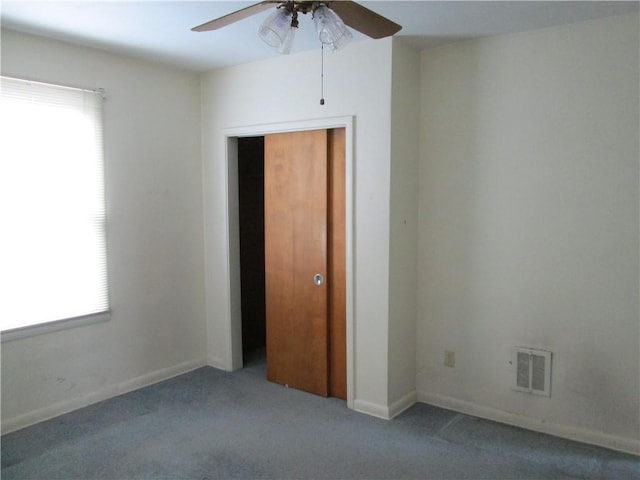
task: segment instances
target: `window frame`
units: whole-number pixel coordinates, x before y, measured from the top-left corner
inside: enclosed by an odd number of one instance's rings
[[[111,292],[109,278],[109,265],[107,225],[108,218],[106,168],[104,141],[104,107],[101,102],[99,116],[101,136],[101,168],[102,196],[101,200],[104,206],[103,214],[104,232],[103,236],[104,246],[104,275],[106,307],[104,310],[70,317],[43,321],[33,324],[3,329],[0,324],[0,344],[16,340],[78,327],[102,323],[110,320],[112,311],[111,306]],[[0,79],[35,84],[39,84],[43,86],[96,94],[101,97],[102,103],[107,97],[105,88],[88,88],[24,78],[12,75],[0,75]]]

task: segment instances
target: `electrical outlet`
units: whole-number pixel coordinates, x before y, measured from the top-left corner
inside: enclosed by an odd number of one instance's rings
[[[445,350],[444,365],[448,367],[455,367],[455,352],[453,351]]]

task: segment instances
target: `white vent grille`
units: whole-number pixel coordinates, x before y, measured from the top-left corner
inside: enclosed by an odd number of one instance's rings
[[[517,362],[516,383],[517,387],[528,391],[530,388],[530,353],[517,352]]]
[[[551,376],[551,352],[524,347],[512,347],[511,363],[514,370],[514,390],[526,392],[539,395],[550,396]]]

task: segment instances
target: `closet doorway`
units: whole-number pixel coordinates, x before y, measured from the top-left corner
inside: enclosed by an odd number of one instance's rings
[[[345,128],[280,133],[263,136],[238,138],[238,179],[243,363],[249,363],[266,354],[267,378],[271,381],[320,395],[347,399],[346,307],[345,161]]]

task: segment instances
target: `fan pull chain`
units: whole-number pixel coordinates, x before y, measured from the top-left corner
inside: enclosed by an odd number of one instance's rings
[[[325,104],[324,93],[324,45],[321,41],[321,94],[320,105],[324,105]]]

